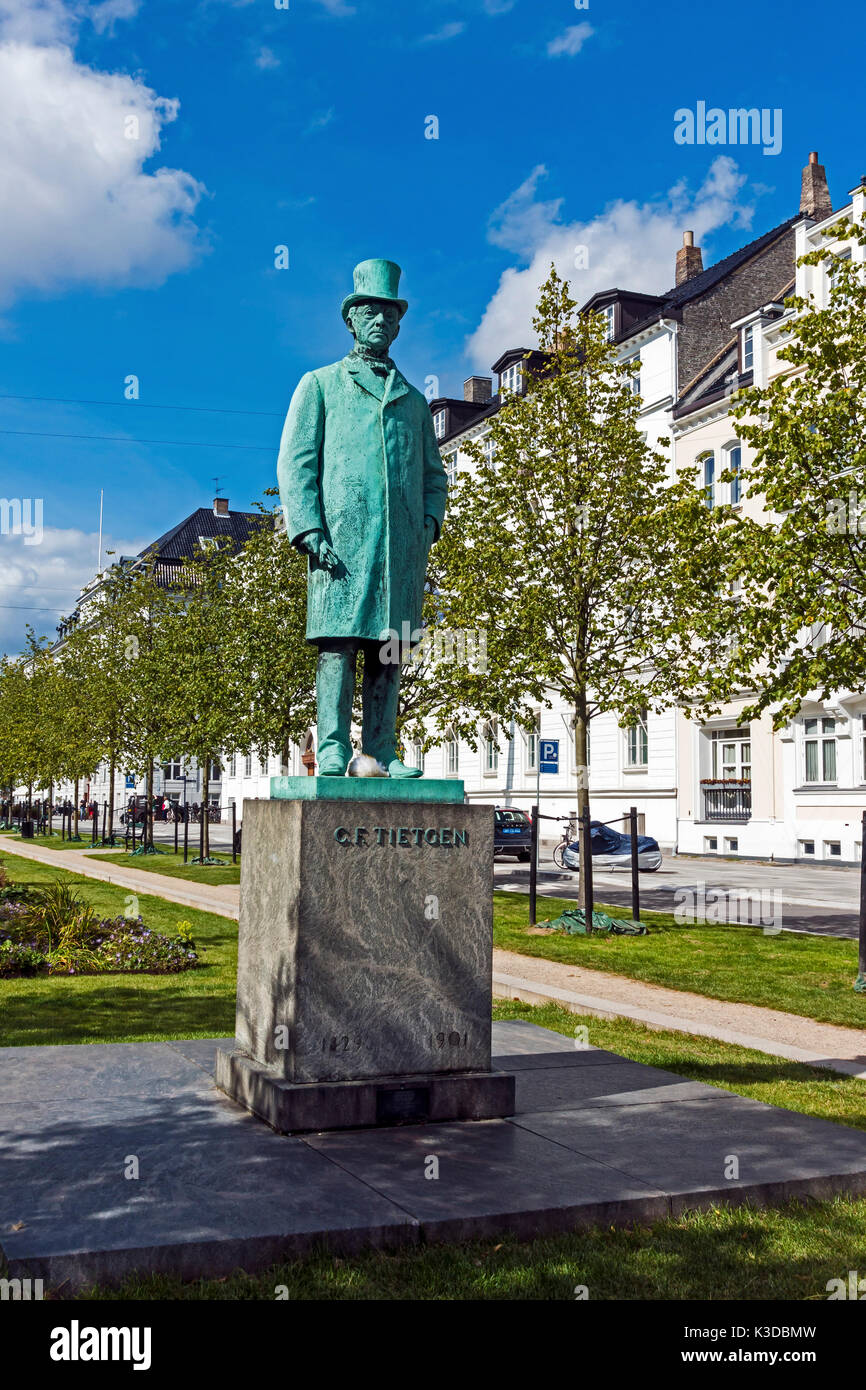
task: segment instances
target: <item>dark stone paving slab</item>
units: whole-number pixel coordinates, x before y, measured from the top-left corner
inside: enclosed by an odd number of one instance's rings
[[[166,1043],[0,1049],[0,1243],[14,1277],[40,1277],[69,1292],[94,1282],[115,1282],[135,1270],[175,1272],[183,1277],[225,1274],[238,1267],[254,1270],[298,1255],[323,1239],[339,1250],[485,1235],[508,1229],[525,1236],[595,1223],[645,1222],[714,1200],[762,1200],[866,1190],[866,1134],[777,1109],[594,1049],[575,1049],[573,1040],[518,1020],[494,1024],[494,1064],[517,1074],[519,1111],[512,1120],[417,1126],[290,1138],[278,1136],[214,1089],[211,1074],[216,1051],[235,1046],[230,1037]],[[730,1154],[740,1163],[736,1181],[723,1176]],[[132,1157],[138,1161],[138,1178],[126,1178]]]
[[[645,1104],[618,1105],[613,1095],[581,1108],[518,1115],[512,1123],[649,1184],[659,1184],[671,1197],[674,1212],[711,1200],[730,1200],[733,1194],[777,1202],[797,1193],[822,1196],[838,1191],[866,1192],[866,1133],[775,1107],[709,1087],[709,1098],[675,1100],[656,1098]],[[732,1157],[737,1161],[738,1177],[724,1176]]]

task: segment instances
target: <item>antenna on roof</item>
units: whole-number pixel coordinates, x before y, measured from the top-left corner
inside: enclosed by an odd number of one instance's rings
[[[224,475],[212,477],[215,489],[215,497],[219,497],[221,493],[221,477],[226,476]]]

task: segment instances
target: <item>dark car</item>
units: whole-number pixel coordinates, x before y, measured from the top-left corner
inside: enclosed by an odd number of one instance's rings
[[[147,800],[144,795],[140,795],[130,800],[124,812],[119,815],[120,824],[129,824],[140,825],[145,823],[147,818]]]
[[[494,856],[499,857],[504,854],[510,854],[525,862],[530,859],[531,834],[531,822],[529,816],[522,810],[512,807],[496,807],[494,814]]]
[[[613,827],[593,820],[590,827],[592,860],[594,868],[629,868],[631,863],[631,844],[630,835],[621,833]],[[657,871],[663,861],[657,839],[639,834],[637,841],[639,869],[643,871]],[[575,841],[562,851],[564,866],[575,871],[579,868],[580,841]]]

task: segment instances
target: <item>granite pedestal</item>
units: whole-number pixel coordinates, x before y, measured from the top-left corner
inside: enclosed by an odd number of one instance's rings
[[[433,1121],[501,1118],[514,1112],[514,1078],[491,1068],[493,814],[490,807],[463,805],[461,783],[338,778],[274,779],[271,800],[245,802],[240,905],[236,1034],[241,1050],[217,1054],[216,1085],[283,1133]]]

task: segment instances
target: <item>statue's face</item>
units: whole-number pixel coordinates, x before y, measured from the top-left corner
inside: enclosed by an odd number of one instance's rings
[[[387,301],[371,300],[354,305],[348,312],[348,319],[357,342],[378,354],[385,355],[399,332],[399,311],[397,306]]]

